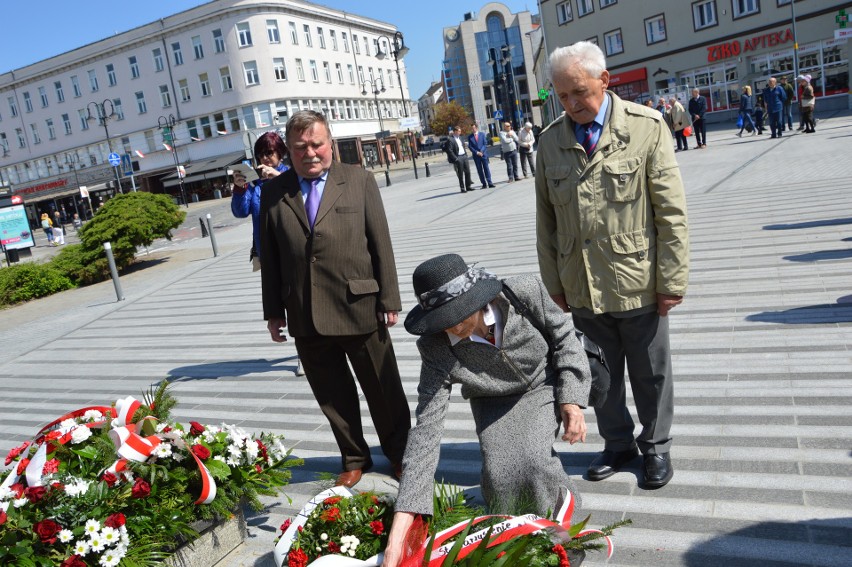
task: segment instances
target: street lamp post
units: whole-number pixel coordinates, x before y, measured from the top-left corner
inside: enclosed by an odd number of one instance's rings
[[[79,193],[80,187],[78,174],[77,169],[80,159],[78,155],[74,152],[75,153],[65,153],[65,163],[74,169],[75,181]],[[92,217],[94,213],[92,208],[90,195],[89,197],[87,192],[87,199],[89,206],[89,212]],[[74,201],[76,209],[76,197]]]
[[[397,31],[393,34],[392,42],[386,35],[379,36],[378,40],[385,39],[389,46],[392,45],[392,49],[389,48],[390,54],[393,58],[396,68],[396,73],[401,94],[401,98],[404,106],[405,117],[409,117],[409,111],[407,102],[404,96],[404,92],[400,72],[399,61],[408,53],[409,49],[404,42],[404,37],[401,32]],[[379,43],[379,47],[377,55],[378,59],[383,60],[388,54],[381,47],[381,43]]]
[[[378,95],[385,92],[385,88],[382,79],[372,80],[368,79],[362,82],[362,96],[368,95],[367,84],[371,85],[371,91],[374,96],[377,115],[379,120],[380,130],[378,138],[380,146],[380,151],[383,155],[386,167],[385,171],[386,183],[386,187],[391,185],[389,173],[389,162],[385,150],[384,141],[384,128],[381,110],[378,103]]]
[[[166,137],[166,130],[167,128],[171,144],[170,146],[174,161],[177,175],[179,180],[179,184],[181,197],[186,208],[189,208],[184,185],[183,175],[181,171],[177,153],[176,138],[174,131],[177,121],[173,114],[166,116],[162,116],[158,117],[158,128],[164,130],[164,140]]]
[[[106,99],[101,102],[90,102],[87,106],[87,121],[97,119],[104,128],[109,151],[109,154],[113,152],[107,123],[109,119],[116,116],[114,105],[111,99]],[[117,166],[113,166],[117,185],[117,189],[119,193],[123,193]],[[92,111],[94,105],[96,116],[93,116]],[[107,104],[110,110],[107,113]]]

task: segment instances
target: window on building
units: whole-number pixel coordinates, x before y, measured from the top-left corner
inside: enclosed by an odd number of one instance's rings
[[[600,0],[599,4],[602,9],[615,4],[617,3],[617,0]]]
[[[253,129],[257,128],[257,124],[254,112],[253,107],[249,106],[241,107],[243,117],[243,121],[246,125],[246,129]]]
[[[760,12],[759,0],[732,0],[733,16],[734,19],[751,15],[756,14]]]
[[[354,69],[353,65],[349,64],[347,64],[347,70],[349,78],[350,84],[355,84],[355,80]]]
[[[204,55],[202,41],[200,36],[193,36],[191,39],[195,59],[198,60],[203,59]]]
[[[557,21],[559,25],[567,23],[573,20],[573,11],[572,7],[571,0],[567,0],[556,5]]]
[[[317,30],[319,46],[322,49],[326,49],[324,31],[322,27],[317,27]]]
[[[226,135],[228,132],[225,122],[224,113],[214,113],[213,117],[216,128],[216,133],[221,136],[222,135]]]
[[[179,79],[178,84],[181,102],[190,102],[191,98],[190,91],[188,85],[188,81],[185,79]]]
[[[285,63],[284,58],[273,58],[273,68],[275,79],[278,81],[287,81],[286,67]]]
[[[344,82],[344,77],[343,73],[342,66],[339,62],[335,64],[335,68],[337,75],[339,84],[343,84]]]
[[[42,142],[41,141],[37,125],[33,123],[34,124],[30,124],[32,138],[34,144],[39,144]]]
[[[622,34],[620,28],[604,34],[605,52],[607,56],[618,54],[623,52]]]
[[[394,74],[392,70],[388,69],[387,72],[387,83],[390,88],[394,88]],[[400,87],[402,86],[400,83]]]
[[[199,141],[200,139],[196,121],[193,119],[187,121],[187,127],[189,136],[192,141]]]
[[[156,72],[160,72],[164,70],[164,62],[162,52],[160,48],[154,48],[152,52],[153,61]]]
[[[246,86],[256,85],[260,83],[257,66],[255,61],[248,61],[243,63],[244,73]]]
[[[137,104],[137,109],[139,114],[143,114],[147,113],[147,106],[145,101],[144,92],[140,91],[135,93],[135,96]]]
[[[56,139],[56,132],[54,123],[53,119],[47,119],[46,122],[47,129],[48,131],[49,139],[52,140]]]
[[[325,79],[327,83],[331,83],[332,79],[330,65],[328,62],[323,62],[323,67]]]
[[[348,37],[346,32],[341,32],[341,39],[345,53],[349,53],[349,46]]]
[[[88,114],[86,109],[78,109],[78,115],[80,122],[81,130],[88,130],[89,126],[88,119]]]
[[[1,148],[7,152],[8,152],[9,148],[8,141],[7,137],[5,133],[0,133],[0,148]]]
[[[233,109],[227,111],[227,116],[229,127],[231,132],[235,132],[240,131],[240,123],[237,111]]]
[[[360,54],[360,49],[358,36],[355,34],[352,35],[352,40],[354,52],[356,54]]]
[[[692,7],[693,11],[694,26],[695,30],[698,30],[718,25],[716,10],[716,0],[708,0],[710,1],[705,1],[694,3]]]
[[[179,66],[183,64],[183,58],[180,43],[178,42],[171,43],[171,47],[173,54],[173,61],[175,66]]]
[[[303,30],[305,39],[305,45],[308,47],[312,47],[312,38],[310,30],[310,26],[308,24],[304,24],[303,26]]]
[[[238,44],[241,47],[247,47],[252,45],[252,41],[250,28],[250,24],[247,22],[241,22],[236,25]]]
[[[225,52],[225,43],[223,35],[221,29],[212,29],[212,34],[214,42],[214,49],[215,53],[221,53]]]
[[[113,105],[113,109],[115,114],[116,120],[124,120],[124,115],[121,100],[120,98],[112,99]]]
[[[26,113],[30,113],[33,112],[33,107],[30,92],[23,92],[22,94]]]
[[[159,85],[159,91],[161,99],[161,105],[164,109],[171,106],[171,96],[167,85]]]
[[[72,84],[72,88],[75,97],[79,97],[83,95],[82,94],[78,77],[76,75],[72,75],[70,78]]]
[[[145,139],[146,144],[146,148],[148,152],[154,152],[160,149],[156,145],[154,134],[154,130],[145,130],[143,135]]]
[[[375,81],[375,79],[373,69],[372,67],[368,67],[368,72],[369,80],[374,81]]]
[[[88,75],[90,86],[91,92],[97,92],[99,89],[99,85],[97,76],[95,70],[88,70]]]
[[[577,4],[578,14],[580,18],[591,13],[594,11],[594,7],[593,0],[577,0]]]
[[[233,89],[233,85],[232,81],[229,67],[226,66],[219,69],[220,75],[220,83],[222,92],[226,92]]]
[[[315,60],[310,60],[309,63],[312,79],[315,82],[319,82],[319,77],[317,65]]]
[[[131,78],[134,79],[139,78],[140,74],[138,63],[136,56],[130,56],[128,59],[131,74]]]
[[[10,110],[10,114],[13,118],[18,116],[18,110],[16,102],[14,97],[11,96],[7,98]]]
[[[338,49],[337,37],[336,32],[335,30],[329,30],[329,35],[331,43],[332,49],[332,50],[337,51]]]
[[[60,103],[64,102],[64,94],[62,85],[61,81],[55,81],[54,84],[55,92],[58,102]]]
[[[48,100],[45,87],[38,87],[38,91],[42,108],[44,108],[48,106]]]
[[[666,33],[665,18],[664,13],[644,20],[645,24],[646,42],[649,45],[661,42],[666,40]]]
[[[365,82],[365,77],[363,69],[363,66],[358,65],[360,66],[357,67],[358,73],[358,80],[361,85]]]
[[[298,37],[297,30],[295,22],[290,21],[288,24],[290,35],[292,45],[298,45]]]
[[[198,75],[199,86],[202,97],[206,97],[212,94],[210,87],[208,73],[202,73]]]
[[[303,67],[302,60],[297,58],[295,61],[296,65],[297,77],[299,81],[305,81],[304,71]]]
[[[271,113],[270,108],[268,104],[260,104],[257,109],[258,115],[258,127],[269,127],[272,123]]]
[[[26,146],[26,141],[24,136],[23,131],[21,128],[16,128],[15,130],[19,148],[25,148]]]
[[[72,134],[71,123],[69,114],[66,113],[61,115],[66,136]]]
[[[117,86],[117,80],[115,70],[113,64],[106,64],[106,70],[108,81],[108,86]]]
[[[277,20],[271,19],[266,21],[266,26],[269,44],[276,44],[280,43],[280,33],[278,25]]]
[[[210,119],[207,115],[200,118],[200,124],[203,135],[206,138],[210,138],[213,134]]]
[[[363,50],[365,55],[369,55],[370,52],[368,39],[365,35],[362,39],[363,39]]]

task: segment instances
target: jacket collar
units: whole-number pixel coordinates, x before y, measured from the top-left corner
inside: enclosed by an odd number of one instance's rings
[[[592,158],[591,163],[601,156],[609,154],[615,148],[620,148],[629,144],[630,138],[625,115],[626,103],[611,91],[606,91],[610,103],[609,110],[599,140]],[[562,150],[575,149],[585,153],[582,144],[576,137],[574,130],[575,122],[564,112],[561,118],[562,122],[557,130],[557,140]]]
[[[345,180],[340,173],[340,169],[333,162],[328,172],[320,204],[314,224],[316,227],[328,213],[342,194]],[[291,168],[281,175],[287,176],[284,181],[287,188],[284,200],[293,210],[306,232],[310,233],[311,229],[309,225],[301,192],[301,187],[295,169]]]

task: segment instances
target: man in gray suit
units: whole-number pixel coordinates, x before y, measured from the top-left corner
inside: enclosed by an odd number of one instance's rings
[[[385,212],[374,176],[357,167],[333,161],[332,133],[323,115],[313,111],[297,111],[286,125],[286,140],[293,167],[265,184],[261,199],[261,245],[264,252],[262,286],[264,316],[273,341],[284,342],[283,327],[293,336],[310,386],[331,427],[341,452],[343,469],[336,484],[352,487],[373,463],[362,430],[357,388],[346,361],[348,357],[367,402],[384,453],[392,463],[394,474],[399,477],[410,424],[410,414],[387,327],[396,324],[401,304],[394,258]]]

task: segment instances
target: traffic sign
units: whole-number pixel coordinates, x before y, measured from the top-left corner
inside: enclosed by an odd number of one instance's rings
[[[121,165],[121,158],[118,153],[113,152],[108,155],[108,160],[111,166],[116,167],[120,165]]]
[[[122,154],[121,157],[122,172],[124,176],[133,176],[133,170],[131,158],[130,154]]]
[[[495,110],[493,114],[493,118],[496,120],[500,120],[503,119],[503,114],[501,110]]]
[[[539,90],[538,95],[539,99],[542,101],[546,101],[550,94],[548,90],[543,88]]]
[[[415,129],[420,128],[420,122],[419,118],[415,117],[404,117],[399,119],[399,124],[401,129],[408,129],[413,128]]]

